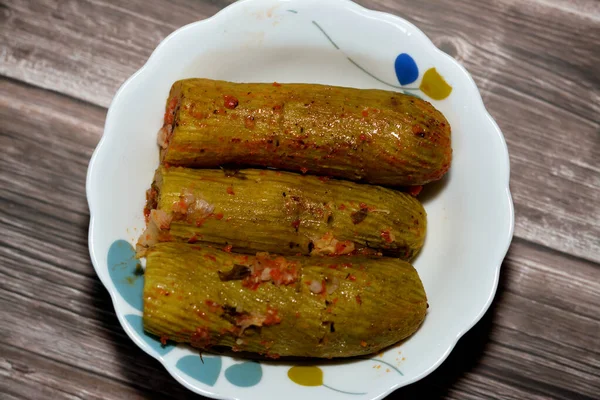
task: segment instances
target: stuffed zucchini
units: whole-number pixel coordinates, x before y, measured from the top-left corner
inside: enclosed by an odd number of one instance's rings
[[[424,319],[428,305],[425,292],[416,270],[408,263],[394,258],[342,257],[282,257],[260,253],[255,256],[239,255],[199,246],[179,243],[160,243],[148,251],[145,275],[143,321],[145,330],[160,337],[163,343],[168,340],[187,343],[204,350],[221,345],[239,351],[258,353],[274,358],[288,356],[331,358],[356,356],[374,353],[403,339],[415,332]]]

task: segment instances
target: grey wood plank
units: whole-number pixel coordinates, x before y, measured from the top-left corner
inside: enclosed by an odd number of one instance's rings
[[[117,399],[169,399],[174,397],[163,395],[136,387],[134,381],[123,383],[108,379],[51,359],[47,357],[17,348],[5,343],[0,343],[0,391],[3,399],[80,399],[84,400]]]
[[[119,86],[143,64],[160,41],[178,27],[212,15],[232,1],[201,1],[179,0],[166,2],[154,1],[150,5],[144,0],[122,2],[95,0],[68,0],[64,1],[48,0],[3,0],[0,28],[0,40],[6,44],[6,50],[0,53],[0,74],[73,96],[106,107]]]
[[[505,133],[511,155],[513,193],[517,214],[515,235],[593,261],[600,261],[600,218],[592,218],[600,213],[600,118],[600,79],[595,72],[600,62],[600,46],[595,38],[600,36],[600,3],[592,0],[565,1],[533,0],[522,2],[511,0],[462,1],[458,7],[452,0],[430,2],[370,0],[361,2],[365,6],[401,15],[420,26],[439,47],[450,53],[468,68],[481,89],[484,100]],[[161,39],[177,27],[211,15],[228,1],[204,2],[180,0],[172,3],[156,2],[149,6],[140,0],[120,4],[99,0],[54,2],[50,0],[30,1],[5,0],[0,35],[7,45],[5,52],[0,53],[0,73],[24,81],[105,107],[120,84],[144,62]]]

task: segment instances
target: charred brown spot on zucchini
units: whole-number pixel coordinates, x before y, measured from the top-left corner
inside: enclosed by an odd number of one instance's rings
[[[357,211],[350,214],[353,224],[358,224],[362,222],[367,217],[368,213],[368,209],[366,208],[361,208]]]
[[[251,275],[251,271],[249,267],[237,264],[235,264],[231,270],[223,272],[218,270],[218,274],[221,281],[241,280]]]

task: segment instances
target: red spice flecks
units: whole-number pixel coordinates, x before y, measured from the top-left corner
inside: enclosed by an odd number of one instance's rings
[[[273,110],[277,112],[281,110],[282,109],[282,105],[277,104],[277,106],[276,104],[273,108]]]
[[[344,242],[338,242],[335,246],[335,254],[338,255],[344,254],[345,249],[348,247],[348,241]]]
[[[216,213],[218,214],[213,214],[213,217],[218,220],[221,220],[223,217],[223,213]]]
[[[245,280],[242,281],[242,285],[245,287],[246,287],[251,290],[257,290],[260,285],[261,282],[259,280],[258,282],[254,281],[250,281],[245,279]]]
[[[322,279],[321,284],[322,288],[322,292],[321,293],[323,297],[326,297],[327,293],[326,279]]]
[[[368,117],[368,109],[366,109],[362,111],[362,116],[364,117]]]
[[[197,119],[202,119],[207,118],[207,114],[204,113],[200,111],[196,111],[195,109],[189,111],[190,115]],[[185,108],[189,110],[189,107],[187,107]]]
[[[232,187],[227,187],[226,192],[230,195],[235,195],[234,191]]]
[[[241,141],[241,139],[239,138],[232,138],[231,141],[233,143],[240,143]]]
[[[238,263],[243,264],[248,262],[248,256],[246,255],[242,255],[244,256],[237,256],[236,259]]]
[[[361,141],[365,141],[367,140],[367,136],[365,134],[361,134],[359,137]]]
[[[360,342],[360,344],[362,347],[366,347],[367,346],[367,342],[363,340]]]
[[[192,346],[199,347],[207,347],[211,345],[211,341],[209,329],[204,326],[200,327],[197,327],[195,332],[190,336],[190,341]]]
[[[210,260],[214,262],[216,262],[216,257],[213,255],[209,254],[205,254],[204,257],[205,258]]]
[[[174,120],[175,110],[177,106],[178,102],[178,98],[176,97],[172,97],[169,102],[166,109],[164,116],[164,124],[166,125],[170,125],[172,124]]]
[[[308,172],[308,168],[304,167],[300,168],[300,171],[304,174],[306,174]]]
[[[273,82],[273,84],[272,85],[276,87],[280,87],[281,85],[281,84],[277,82]]]
[[[246,128],[249,129],[253,129],[255,126],[255,118],[252,116],[247,116],[245,119],[244,123]]]
[[[422,191],[423,187],[422,185],[417,185],[419,186],[411,186],[407,188],[407,193],[414,197],[417,197],[420,193]]]
[[[296,311],[295,313],[295,317],[298,318],[300,317],[300,315],[299,311]]]
[[[381,231],[381,233],[380,235],[386,243],[391,243],[395,241],[395,237],[394,236],[392,232],[391,234],[391,228],[388,228],[388,229]]]
[[[299,227],[301,222],[300,219],[297,219],[295,220],[291,223],[292,227],[296,230],[298,230]]]
[[[215,312],[220,312],[223,310],[221,306],[217,303],[209,299],[207,299],[206,301],[205,299],[205,304],[209,307],[209,311],[214,313]]]
[[[329,181],[331,179],[327,176],[320,176],[318,179],[321,181],[325,183]]]
[[[169,337],[168,336],[163,334],[163,335],[160,336],[160,342],[162,346],[165,346],[166,345],[168,340],[169,340]]]
[[[338,299],[337,297],[332,300],[332,301],[334,305],[337,304],[338,300],[339,302],[339,297]]]
[[[224,100],[224,104],[225,108],[231,109],[235,109],[238,106],[239,102],[237,98],[233,96],[229,95],[225,95],[223,96]]]
[[[146,224],[150,221],[149,220],[151,209],[147,208],[144,208],[144,216]]]
[[[267,357],[273,359],[279,359],[280,357],[280,355],[279,354],[267,352],[265,355]]]
[[[202,319],[206,319],[206,312],[198,310],[197,309],[196,314]]]
[[[188,210],[189,205],[184,196],[181,196],[180,199],[175,201],[173,205],[173,212],[181,214],[186,214]]]
[[[276,285],[288,285],[298,281],[298,265],[294,262],[288,262],[284,257],[280,256],[272,258],[266,253],[258,253],[251,268],[252,273],[243,280],[242,285],[251,289],[255,289],[262,283],[270,281]]]
[[[412,128],[412,133],[423,138],[425,135],[425,134],[422,127],[419,125],[414,125]]]
[[[233,246],[231,245],[226,245],[223,249],[223,251],[230,253],[231,253],[232,249]]]
[[[348,273],[347,279],[352,281],[356,281],[356,279],[357,279],[355,275],[349,274]]]
[[[188,239],[188,243],[193,244],[197,242],[198,240],[198,238],[196,234],[195,234],[190,238]]]
[[[356,298],[356,302],[360,305],[362,304],[362,300],[360,296],[361,295],[356,295],[355,300]]]
[[[281,318],[278,314],[278,309],[274,308],[267,304],[266,317],[263,323],[264,326],[268,326],[278,324],[281,322]]]
[[[340,210],[345,210],[346,208],[347,207],[343,204],[340,204],[338,208]]]
[[[330,264],[328,268],[333,269],[337,269],[338,267],[338,265],[336,264],[332,264],[331,266]]]

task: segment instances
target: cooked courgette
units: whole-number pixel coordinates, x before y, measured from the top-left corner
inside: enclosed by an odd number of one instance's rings
[[[376,184],[399,186],[421,185],[441,178],[449,169],[452,155],[450,125],[443,115],[429,103],[418,98],[391,91],[358,89],[310,84],[235,83],[203,79],[189,79],[176,82],[172,87],[167,104],[163,127],[159,133],[162,162],[172,165],[203,167],[215,167],[226,164],[265,166]]]
[[[151,244],[163,241],[202,242],[237,252],[253,253],[260,251],[282,254],[301,255],[384,254],[410,260],[418,253],[424,242],[426,230],[426,213],[419,201],[408,194],[381,187],[345,181],[271,170],[199,170],[162,166],[157,170],[154,183],[148,194],[147,214],[150,218],[147,231],[141,236],[137,247],[141,256]]]
[[[425,317],[427,306],[425,291],[416,271],[409,263],[394,258],[342,257],[291,257],[271,256],[265,253],[254,256],[237,255],[194,245],[175,243],[160,243],[148,252],[145,276],[143,321],[145,330],[160,337],[163,342],[168,340],[187,343],[204,350],[216,346],[225,346],[237,351],[259,353],[270,357],[291,356],[328,358],[357,356],[376,352],[409,336],[415,332]]]

